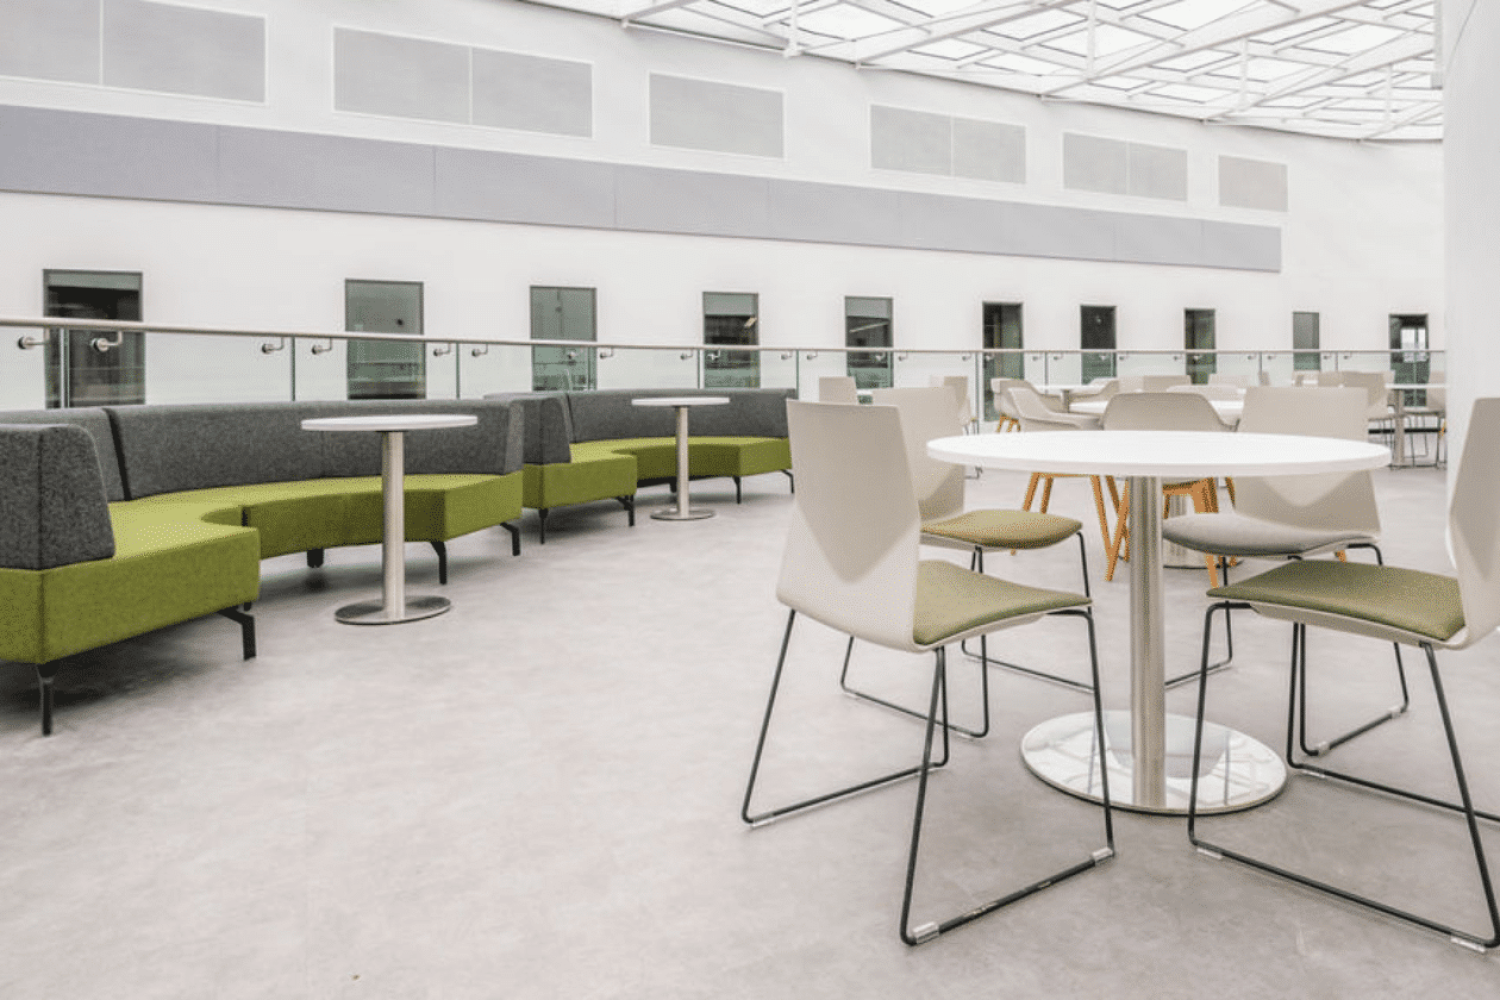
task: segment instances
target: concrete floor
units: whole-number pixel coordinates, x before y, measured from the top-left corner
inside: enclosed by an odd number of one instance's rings
[[[695,494],[720,516],[691,524],[650,520],[666,491],[645,491],[634,530],[613,503],[557,512],[542,548],[529,517],[520,559],[497,528],[451,544],[450,615],[384,629],[338,625],[333,608],[379,590],[378,549],[333,550],[321,572],[290,556],[264,564],[257,660],[241,663],[236,628],[207,618],[80,657],[59,674],[57,734],[39,737],[31,667],[0,666],[1,996],[8,998],[325,998],[1140,997],[1496,997],[1498,964],[1438,937],[1194,853],[1181,820],[1118,813],[1116,860],[915,950],[896,937],[914,785],[904,784],[752,831],[737,816],[785,614],[773,592],[790,498],[779,474],[751,479],[739,507],[727,482],[703,482]],[[1101,842],[1098,808],[1051,790],[1020,767],[1017,740],[1036,721],[1087,708],[1087,696],[1003,671],[991,672],[997,731],[986,741],[956,743],[952,766],[933,780],[917,918],[942,917],[1083,856]],[[1348,884],[1482,928],[1483,918],[1458,823],[1445,816],[1297,778],[1278,800],[1216,822],[1211,835],[1295,863],[1307,860]],[[762,781],[768,801],[913,760],[921,749],[918,724],[838,694],[839,638],[810,623],[800,627]],[[1210,715],[1280,747],[1289,629],[1244,616],[1234,668],[1211,682]],[[1500,809],[1500,641],[1442,660],[1479,805]],[[1389,646],[1315,634],[1314,727],[1351,722],[1396,700]],[[1418,656],[1410,656],[1413,712],[1335,754],[1345,767],[1369,766],[1449,793],[1431,689]],[[1378,472],[1389,562],[1442,571],[1443,474],[1429,469]],[[1128,574],[1107,585],[1085,480],[1060,481],[1053,506],[1088,523],[1108,707],[1128,704]],[[1195,665],[1205,573],[1168,571],[1169,672]],[[1001,634],[997,651],[1019,661],[1081,670],[1082,630],[1061,620]],[[864,684],[918,701],[926,691],[930,661],[864,648],[856,661]],[[1076,590],[1077,558],[1062,550],[991,558],[992,573]],[[991,473],[970,484],[970,506],[1018,504],[1024,478]],[[435,560],[424,546],[407,547],[413,590],[436,590]],[[954,712],[972,709],[973,665],[954,659]],[[1192,712],[1192,685],[1169,695],[1170,710]]]

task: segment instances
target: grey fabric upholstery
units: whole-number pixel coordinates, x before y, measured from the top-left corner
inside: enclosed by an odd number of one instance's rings
[[[0,423],[33,425],[38,424],[68,424],[82,427],[92,439],[108,499],[114,501],[124,500],[126,496],[112,429],[107,413],[101,408],[74,408],[0,412]]]
[[[134,406],[106,408],[116,432],[127,494],[131,499],[193,489],[335,477],[380,475],[380,435],[309,432],[300,427],[303,419],[401,412],[475,414],[480,420],[476,426],[407,433],[405,470],[410,474],[461,473],[504,475],[521,469],[524,427],[521,416],[505,402],[469,400],[403,400],[383,401]]]
[[[566,398],[560,394],[533,394],[500,393],[485,395],[483,399],[505,401],[521,413],[524,431],[523,460],[526,464],[537,465],[567,463],[571,458],[570,444],[573,440],[572,425]]]
[[[578,442],[643,437],[673,437],[676,431],[675,410],[669,407],[639,407],[632,404],[633,399],[681,396],[723,396],[731,400],[727,405],[696,408],[690,414],[690,431],[695,436],[727,436],[784,438],[788,436],[785,406],[786,400],[796,395],[793,389],[641,389],[567,393],[567,397],[574,430],[573,440]]]
[[[1376,536],[1356,530],[1337,532],[1324,529],[1312,529],[1254,518],[1227,511],[1215,513],[1179,515],[1163,521],[1162,534],[1168,540],[1195,550],[1216,555],[1236,557],[1271,557],[1310,553],[1317,550],[1372,543]]]
[[[114,556],[115,546],[104,482],[94,440],[82,426],[64,424],[42,425],[0,424],[0,520],[0,567],[38,570]]]

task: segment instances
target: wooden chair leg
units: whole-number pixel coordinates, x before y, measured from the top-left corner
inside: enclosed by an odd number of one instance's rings
[[[1111,545],[1111,531],[1106,510],[1099,476],[1090,476],[1104,548],[1108,551]],[[1111,477],[1110,485],[1112,495],[1114,491],[1114,485]]]
[[[1029,480],[1023,504],[1023,510],[1030,511],[1037,486],[1042,477],[1040,473],[1032,473]]]
[[[1048,512],[1050,501],[1050,496],[1055,478],[1049,475],[1045,477],[1039,510],[1042,514]]]
[[[1107,547],[1107,563],[1105,575],[1106,582],[1112,580],[1117,561],[1122,558],[1128,558],[1126,547],[1128,543],[1129,497],[1128,492],[1121,497],[1117,510],[1117,517],[1113,539]]]

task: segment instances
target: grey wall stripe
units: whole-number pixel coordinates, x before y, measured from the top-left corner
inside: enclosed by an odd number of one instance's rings
[[[1281,227],[1096,210],[464,149],[343,137],[0,106],[0,190],[459,219],[1102,261],[1277,271],[1281,265]]]

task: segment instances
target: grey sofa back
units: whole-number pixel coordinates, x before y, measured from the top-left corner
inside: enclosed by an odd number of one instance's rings
[[[473,473],[503,475],[520,469],[523,432],[520,414],[504,403],[478,400],[402,400],[124,406],[105,408],[115,433],[126,494],[132,499],[177,491],[268,482],[375,475],[380,473],[380,435],[373,433],[327,433],[302,430],[301,420],[320,417],[386,414],[395,412],[472,414],[480,418],[475,426],[406,433],[406,472],[411,473]]]
[[[785,402],[797,394],[794,389],[649,389],[645,390],[607,390],[567,393],[575,442],[627,438],[675,436],[675,410],[670,407],[644,407],[632,405],[634,399],[682,396],[724,396],[731,401],[726,405],[695,407],[689,417],[690,433],[695,436],[735,436],[781,438],[788,436]]]
[[[508,402],[512,407],[520,409],[524,430],[523,459],[526,464],[538,465],[566,463],[571,459],[570,443],[574,440],[571,420],[566,396],[559,393],[497,393],[484,395],[484,399]]]
[[[49,409],[0,412],[0,424],[21,424],[25,425],[48,424],[66,424],[78,426],[87,432],[94,446],[107,498],[111,501],[118,501],[126,498],[112,427],[106,411],[101,408],[73,408],[69,409]]]
[[[37,570],[113,556],[115,547],[105,486],[95,441],[87,430],[76,424],[32,424],[4,423],[0,425],[0,533],[0,567]]]

